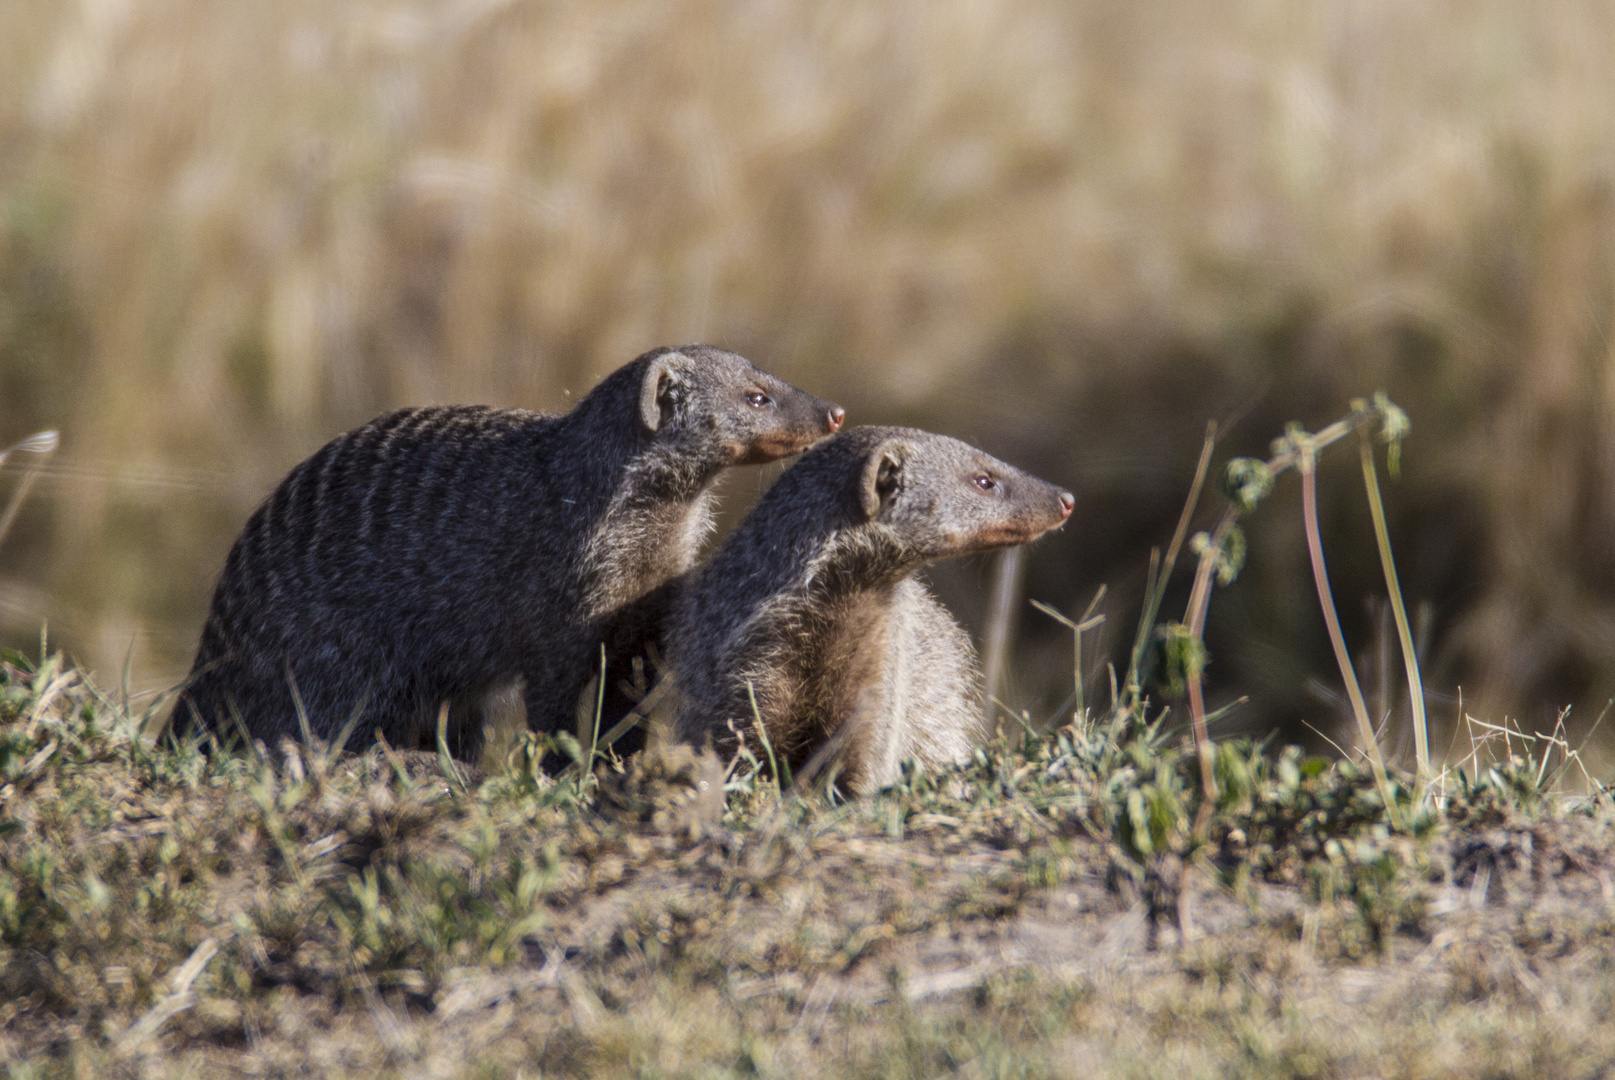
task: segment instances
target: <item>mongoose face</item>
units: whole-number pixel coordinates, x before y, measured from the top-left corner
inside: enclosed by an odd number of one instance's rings
[[[761,464],[799,453],[841,427],[845,411],[756,368],[742,356],[709,346],[691,345],[646,355],[640,403],[641,418],[648,432],[674,448],[698,448],[714,454],[721,464]]]
[[[900,536],[900,546],[914,563],[958,556],[1026,543],[1063,524],[1073,511],[1073,495],[952,438],[910,429],[868,428],[846,434],[858,443],[857,499],[860,516],[874,528]]]

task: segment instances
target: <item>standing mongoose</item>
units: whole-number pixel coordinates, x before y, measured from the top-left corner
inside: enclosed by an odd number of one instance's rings
[[[451,704],[450,747],[469,759],[481,748],[483,699],[522,680],[529,727],[547,732],[571,725],[581,689],[597,671],[603,642],[619,657],[658,629],[673,579],[688,570],[711,526],[710,484],[725,466],[766,462],[801,451],[840,427],[844,411],[759,370],[738,354],[700,345],[650,351],[611,374],[564,416],[478,406],[417,407],[387,414],[333,440],[293,470],[245,525],[220,574],[186,693],[193,720],[221,735],[244,729],[269,743],[301,731],[300,709],[313,735],[329,740],[356,714],[360,744],[378,728],[397,746],[430,744],[441,704]]]
[[[1065,522],[1075,502],[1072,495],[952,438],[913,429],[867,426],[846,431],[809,451],[781,477],[706,565],[694,572],[675,605],[668,627],[669,658],[682,695],[674,731],[683,742],[733,748],[736,730],[749,735],[759,717],[774,751],[796,770],[827,743],[839,752],[839,775],[853,793],[874,790],[898,780],[905,757],[930,767],[966,760],[982,733],[983,713],[975,651],[967,635],[912,574],[926,562],[1024,543]]]

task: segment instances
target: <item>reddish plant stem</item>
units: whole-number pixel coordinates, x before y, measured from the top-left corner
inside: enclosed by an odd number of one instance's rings
[[[1216,560],[1230,531],[1239,517],[1237,507],[1230,506],[1224,510],[1206,548],[1201,554],[1186,613],[1185,623],[1190,635],[1197,641],[1202,639],[1207,615]],[[1214,803],[1219,794],[1214,775],[1215,760],[1207,726],[1204,705],[1202,672],[1194,667],[1187,674],[1193,736],[1201,769],[1202,789],[1208,807]]]
[[[1394,824],[1400,829],[1399,816],[1372,725],[1338,621],[1325,565],[1318,519],[1314,453],[1311,446],[1303,446],[1299,466],[1302,478],[1303,516],[1313,575],[1321,608],[1334,652],[1359,729],[1359,736],[1386,804],[1386,809]]]
[[[1187,630],[1196,641],[1202,640],[1213,586],[1213,575],[1226,538],[1239,519],[1238,507],[1230,506],[1225,509],[1200,557],[1184,620]],[[1204,703],[1202,671],[1191,669],[1187,674],[1192,733],[1200,766],[1204,798],[1195,828],[1197,835],[1202,833],[1218,794],[1214,773],[1215,757],[1209,738]],[[1305,472],[1310,477],[1310,465],[1316,453],[1366,424],[1373,414],[1354,412],[1313,435],[1304,436],[1304,446],[1292,438],[1291,445],[1264,463],[1274,478],[1306,460]],[[1383,764],[1379,761],[1376,745],[1374,761],[1379,764],[1377,775],[1383,777]],[[1315,570],[1322,564],[1320,546],[1316,555]],[[1382,789],[1389,800],[1389,789],[1382,784]],[[1309,529],[1309,547],[1315,533]],[[1331,603],[1326,618],[1333,617]]]

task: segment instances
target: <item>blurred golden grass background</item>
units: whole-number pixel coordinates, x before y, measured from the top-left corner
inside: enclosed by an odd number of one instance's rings
[[[1424,606],[1429,683],[1479,715],[1539,717],[1572,702],[1584,729],[1615,690],[1615,63],[1615,8],[1601,0],[1325,3],[1056,0],[752,3],[325,0],[0,0],[0,443],[59,426],[64,444],[0,555],[0,631],[14,645],[36,640],[42,620],[88,664],[116,672],[133,642],[135,683],[152,686],[184,674],[215,571],[236,529],[281,473],[332,434],[401,403],[472,400],[561,410],[600,375],[654,344],[711,340],[848,407],[853,422],[915,422],[967,438],[1078,491],[1077,522],[1031,558],[1030,595],[1075,610],[1108,581],[1111,644],[1129,635],[1149,546],[1169,534],[1208,418],[1234,422],[1225,451],[1259,453],[1288,419],[1319,427],[1380,386],[1413,414],[1405,478],[1387,492],[1409,603]],[[1212,687],[1222,699],[1249,692],[1246,727],[1332,716],[1310,679],[1334,682],[1290,490],[1252,521],[1251,569],[1211,607]],[[1323,477],[1332,566],[1349,636],[1374,666],[1378,572],[1351,460]],[[1067,678],[1058,628],[1026,612],[1016,694],[1052,706]],[[972,563],[936,575],[961,615],[980,620],[986,570]],[[737,508],[757,483],[731,480]]]

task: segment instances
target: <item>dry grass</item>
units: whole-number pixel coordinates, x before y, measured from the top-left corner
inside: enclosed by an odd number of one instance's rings
[[[1607,61],[1615,16],[1598,0],[1297,8],[1264,0],[1227,4],[945,0],[884,4],[523,3],[486,0],[314,3],[84,0],[0,7],[0,440],[60,426],[65,450],[4,553],[0,622],[26,640],[46,617],[90,664],[118,671],[133,637],[140,685],[184,671],[212,570],[249,506],[283,470],[332,432],[398,402],[477,399],[556,408],[644,346],[696,338],[719,340],[852,407],[856,420],[918,419],[982,441],[1078,490],[1087,520],[1032,562],[1032,594],[1076,611],[1102,580],[1125,612],[1141,537],[1172,517],[1202,419],[1258,400],[1258,435],[1291,418],[1336,414],[1346,398],[1382,385],[1415,416],[1409,479],[1389,507],[1412,598],[1434,601],[1431,678],[1489,716],[1542,701],[1599,703],[1615,692],[1607,537],[1615,521],[1611,312],[1615,312],[1615,71]],[[1287,525],[1253,537],[1256,567],[1221,617],[1212,676],[1256,693],[1258,719],[1309,709],[1292,695],[1311,660],[1267,659],[1272,641],[1326,648],[1308,610],[1299,536]],[[1376,591],[1372,561],[1339,570],[1344,599]],[[1349,637],[1367,634],[1354,602],[1345,603]]]
[[[998,741],[966,768],[840,806],[817,797],[779,802],[773,786],[741,766],[716,804],[675,754],[558,779],[536,774],[534,746],[468,790],[420,759],[353,758],[293,747],[267,761],[140,741],[141,710],[107,698],[57,659],[38,667],[12,655],[0,667],[0,1049],[10,1076],[580,1076],[1596,1077],[1615,1066],[1611,818],[1607,797],[1569,798],[1526,756],[1476,757],[1476,774],[1452,773],[1441,801],[1420,806],[1400,787],[1408,832],[1392,831],[1368,770],[1228,743],[1217,752],[1223,794],[1204,842],[1189,835],[1197,797],[1193,752],[1175,750],[1138,715],[1107,715],[1041,738]]]

